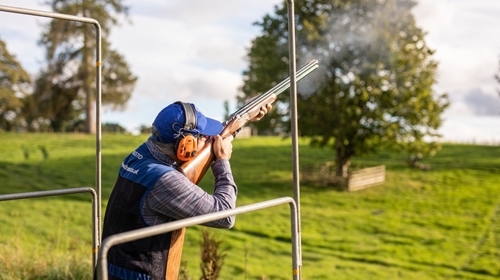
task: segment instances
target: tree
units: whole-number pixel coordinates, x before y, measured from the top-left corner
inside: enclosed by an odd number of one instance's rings
[[[46,57],[49,64],[39,75],[35,89],[35,100],[40,98],[48,103],[63,102],[59,104],[48,104],[41,108],[41,114],[50,119],[54,130],[61,130],[85,112],[85,131],[94,134],[95,130],[94,108],[95,102],[95,53],[96,31],[93,25],[63,20],[53,20],[46,26],[39,43],[46,48]],[[111,48],[110,43],[106,40],[112,26],[118,24],[118,16],[127,14],[127,7],[122,4],[123,0],[53,0],[46,3],[51,5],[53,12],[94,18],[99,22],[102,30],[102,104],[114,110],[124,108],[131,95],[137,79],[131,72],[128,65],[123,56]]]
[[[21,115],[22,99],[26,94],[31,82],[31,77],[22,67],[15,57],[7,51],[6,43],[0,39],[0,130],[12,131],[17,125],[21,125]]]
[[[103,132],[114,133],[118,133],[116,134],[123,133],[127,134],[128,132],[126,128],[117,123],[104,123],[103,122],[102,127]]]
[[[436,95],[432,89],[436,76],[437,63],[431,59],[434,51],[428,48],[424,39],[425,33],[417,27],[411,11],[415,4],[413,0],[388,0],[382,1],[360,0],[300,0],[295,2],[297,7],[296,12],[298,59],[302,62],[314,57],[320,61],[320,69],[306,78],[309,83],[299,83],[298,119],[301,136],[310,136],[312,145],[331,147],[336,153],[336,175],[345,177],[352,157],[372,153],[382,148],[391,147],[415,153],[433,154],[438,148],[438,143],[428,141],[440,136],[437,131],[442,122],[441,115],[449,104],[447,94]],[[244,83],[240,100],[252,96],[261,91],[264,84],[282,77],[287,69],[287,42],[286,7],[275,6],[275,16],[266,15],[257,25],[261,27],[263,34],[254,40],[248,54],[250,66],[244,73]],[[273,113],[270,122],[281,123],[278,129],[290,130],[283,122],[289,113],[286,106],[281,110]],[[281,103],[286,104],[286,96],[280,96]]]
[[[231,113],[229,107],[229,101],[227,100],[225,100],[223,104],[224,112],[223,119],[226,120],[228,119]]]
[[[151,132],[152,127],[149,125],[150,126],[146,125],[140,125],[139,128],[139,132],[142,134],[150,134]]]
[[[500,67],[499,68],[499,72],[495,75],[495,79],[500,83]],[[500,89],[498,92],[500,96]],[[500,63],[498,64],[500,65]]]

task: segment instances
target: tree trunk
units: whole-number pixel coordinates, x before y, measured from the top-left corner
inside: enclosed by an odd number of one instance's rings
[[[337,177],[346,178],[348,177],[348,169],[351,163],[350,158],[351,157],[346,155],[345,148],[341,143],[337,142],[335,145],[336,155],[336,161],[335,169],[336,175]]]

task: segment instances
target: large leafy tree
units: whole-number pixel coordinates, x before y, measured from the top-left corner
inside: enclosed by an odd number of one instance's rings
[[[30,76],[22,67],[15,57],[8,52],[5,42],[0,39],[0,131],[3,130],[10,131],[14,129],[18,126],[22,126],[21,108],[23,103],[23,99],[26,95],[31,82]]]
[[[427,47],[424,39],[425,33],[417,27],[411,11],[416,1],[408,0],[300,0],[296,3],[297,46],[299,62],[314,58],[320,61],[320,69],[306,78],[309,82],[299,83],[299,126],[301,135],[311,137],[313,145],[330,146],[336,153],[336,175],[345,177],[352,157],[374,152],[383,147],[395,147],[415,153],[431,154],[437,150],[439,144],[429,141],[439,136],[437,130],[442,123],[441,114],[449,104],[447,94],[436,95],[432,89],[436,76],[437,63],[432,59],[433,51]],[[244,83],[239,102],[260,92],[274,80],[282,79],[287,70],[287,6],[275,6],[275,15],[266,15],[257,25],[262,28],[262,34],[254,40],[248,53],[249,67],[244,73]],[[268,129],[288,131],[289,127],[283,122],[288,114],[286,96],[280,96],[281,104],[268,120]]]
[[[31,104],[40,104],[39,109],[40,115],[50,120],[52,128],[57,131],[70,127],[83,113],[85,117],[85,132],[95,133],[95,59],[96,31],[94,26],[77,22],[62,20],[53,20],[46,26],[39,43],[46,48],[47,67],[42,70],[37,80]],[[112,26],[117,25],[120,16],[127,17],[127,9],[122,0],[53,0],[48,2],[54,12],[93,18],[99,22],[102,30],[102,104],[113,109],[123,109],[130,97],[137,79],[131,72],[125,58],[111,47],[107,37]]]

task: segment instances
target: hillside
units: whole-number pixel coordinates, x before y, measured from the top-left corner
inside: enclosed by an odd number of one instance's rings
[[[432,168],[426,171],[407,168],[406,161],[409,155],[386,152],[370,157],[353,159],[353,168],[385,164],[387,168],[386,180],[384,184],[357,192],[340,192],[328,187],[301,183],[301,205],[303,268],[303,279],[497,279],[500,275],[500,186],[498,182],[500,171],[500,147],[444,144],[442,150],[435,157],[422,160]],[[87,194],[0,202],[0,279],[91,279],[91,202]],[[95,137],[75,134],[0,134],[0,194],[89,186],[95,186]],[[291,254],[289,212],[288,206],[284,205],[238,216],[236,226],[230,230],[210,230],[222,240],[227,252],[222,279],[291,279]],[[290,141],[272,137],[259,137],[247,139],[235,139],[231,164],[239,189],[238,206],[284,196],[293,196]],[[121,161],[130,151],[145,140],[147,136],[105,135],[102,141],[102,159],[103,211]],[[183,258],[193,280],[199,277],[199,245],[201,237],[201,226],[187,229]],[[311,148],[303,138],[300,142],[301,169],[333,160],[331,150]],[[200,185],[211,192],[211,177],[209,173]]]

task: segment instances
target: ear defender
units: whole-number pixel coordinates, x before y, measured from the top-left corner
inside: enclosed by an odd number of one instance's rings
[[[177,149],[176,148],[177,154],[177,158],[181,161],[187,161],[194,157],[196,155],[197,151],[197,140],[193,135],[189,134],[183,137],[182,137],[178,140]]]
[[[188,161],[193,158],[196,154],[198,150],[197,146],[198,142],[197,140],[198,135],[194,135],[189,132],[196,128],[196,117],[194,105],[192,104],[180,102],[175,103],[180,104],[184,111],[185,115],[185,122],[184,127],[181,132],[176,142],[174,147],[176,151],[177,158],[181,161]]]

